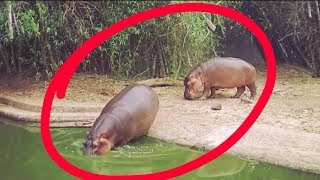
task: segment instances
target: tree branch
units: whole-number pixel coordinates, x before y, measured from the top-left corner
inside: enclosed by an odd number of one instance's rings
[[[204,17],[208,27],[212,32],[215,32],[216,26],[212,23],[210,19],[206,17],[205,13],[202,13],[203,18]]]

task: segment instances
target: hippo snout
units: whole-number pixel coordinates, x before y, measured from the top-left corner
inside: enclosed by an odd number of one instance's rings
[[[184,98],[188,100],[193,100],[194,99],[194,95],[191,94],[187,91],[189,90],[185,90],[184,94]]]
[[[83,154],[87,156],[90,156],[95,155],[94,151],[92,147],[92,141],[91,141],[87,139],[85,141],[84,139],[83,146]]]
[[[193,100],[190,96],[189,94],[185,94],[184,97],[186,100]]]
[[[88,147],[86,148],[84,148],[83,154],[86,156],[90,156],[94,155],[92,148]]]
[[[187,91],[186,89],[184,93],[184,98],[188,100],[192,99],[191,98],[190,95]]]

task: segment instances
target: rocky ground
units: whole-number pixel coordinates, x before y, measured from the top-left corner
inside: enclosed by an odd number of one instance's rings
[[[272,163],[313,172],[320,173],[320,79],[312,78],[310,73],[302,69],[286,65],[277,66],[277,81],[271,99],[257,121],[244,137],[227,152],[248,158]],[[177,82],[175,86],[153,88],[160,97],[160,111],[148,135],[185,145],[204,147],[211,149],[218,145],[237,129],[253,108],[257,99],[251,103],[237,99],[229,98],[235,93],[237,89],[222,89],[217,91],[218,97],[214,99],[189,101],[183,99],[183,87],[182,82]],[[75,74],[69,85],[65,99],[56,101],[60,104],[83,104],[87,106],[94,105],[102,106],[128,83],[133,81],[116,80],[106,76],[82,74]],[[14,78],[4,76],[0,78],[0,95],[25,100],[31,103],[38,102],[40,105],[49,82],[41,81],[36,82],[26,75]],[[258,71],[258,99],[264,87],[266,72],[261,67]],[[213,110],[212,107],[221,104],[221,110]],[[247,89],[243,96],[245,98],[250,95]]]

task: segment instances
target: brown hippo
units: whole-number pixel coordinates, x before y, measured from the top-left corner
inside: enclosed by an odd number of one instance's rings
[[[190,100],[198,99],[215,98],[215,90],[223,88],[232,88],[237,87],[237,93],[232,97],[238,98],[242,95],[245,90],[245,86],[247,86],[251,93],[250,99],[254,99],[256,95],[256,90],[257,88],[255,84],[256,76],[256,71],[254,66],[243,60],[238,58],[226,57],[216,57],[198,65],[185,77],[184,82],[185,90],[184,94],[184,98]],[[211,95],[209,95],[211,89]]]
[[[159,107],[159,102],[158,95],[149,86],[140,84],[134,84],[126,87],[108,102],[94,123],[91,129],[88,133],[84,141],[84,155],[103,155],[110,151],[113,147],[125,145],[130,141],[147,134],[157,115]]]

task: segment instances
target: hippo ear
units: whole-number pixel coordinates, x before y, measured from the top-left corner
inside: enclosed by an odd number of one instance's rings
[[[101,137],[99,141],[103,144],[107,144],[108,143],[107,139],[103,138],[102,139]]]

